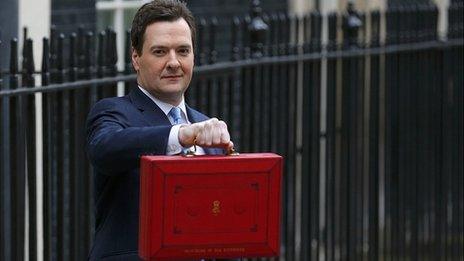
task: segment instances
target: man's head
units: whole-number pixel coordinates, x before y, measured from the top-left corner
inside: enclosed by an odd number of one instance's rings
[[[177,0],[157,0],[144,5],[139,9],[134,18],[131,31],[132,53],[132,62],[137,74],[138,83],[155,97],[165,102],[175,105],[179,103],[192,78],[194,56],[193,55],[193,47],[195,39],[195,26],[194,19],[191,13],[183,3]]]
[[[131,30],[131,43],[133,48],[140,54],[141,54],[146,27],[154,22],[165,21],[172,22],[183,18],[187,23],[191,32],[192,44],[195,45],[196,30],[195,19],[185,3],[178,0],[154,0],[154,1],[144,4],[136,13],[133,20]]]

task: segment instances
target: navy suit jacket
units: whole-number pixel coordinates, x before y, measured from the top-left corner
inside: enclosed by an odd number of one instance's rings
[[[171,127],[171,123],[164,113],[153,101],[137,88],[133,89],[128,96],[103,99],[97,102],[90,112],[87,119],[87,152],[94,168],[95,235],[93,245],[89,256],[89,260],[139,260],[137,252],[138,248],[139,194],[139,173],[140,155],[162,155],[166,154],[166,148]],[[190,123],[199,122],[209,118],[187,106],[187,112]],[[206,154],[219,154],[222,150],[205,148]]]

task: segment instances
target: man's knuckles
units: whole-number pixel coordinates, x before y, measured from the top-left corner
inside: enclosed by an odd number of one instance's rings
[[[184,139],[190,141],[194,141],[196,145],[208,147],[220,146],[221,147],[227,145],[230,141],[230,136],[225,122],[217,119],[218,118],[211,118],[211,119],[201,122],[190,124],[192,125],[185,126],[186,130],[182,132]]]

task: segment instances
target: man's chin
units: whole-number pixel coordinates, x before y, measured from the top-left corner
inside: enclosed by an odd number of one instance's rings
[[[175,103],[181,102],[184,92],[185,91],[177,89],[175,90],[171,89],[169,90],[164,90],[160,93],[156,93],[158,94],[154,97],[159,96],[156,98],[158,98],[163,101],[167,102],[171,104],[174,102]],[[172,105],[176,105],[178,104],[174,104]]]
[[[183,94],[186,89],[181,86],[175,85],[169,85],[164,87],[167,87],[162,90],[165,94],[172,96],[178,96]]]

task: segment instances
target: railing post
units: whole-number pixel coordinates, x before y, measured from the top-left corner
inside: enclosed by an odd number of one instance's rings
[[[216,38],[216,31],[218,26],[218,22],[217,18],[213,17],[210,22],[209,27],[209,57],[208,62],[209,64],[213,64],[217,62],[217,54],[215,42]]]
[[[328,15],[328,38],[327,49],[328,51],[332,51],[337,50],[339,46],[337,40],[337,14],[335,13],[331,13],[329,14]]]
[[[35,106],[36,102],[34,93],[30,95],[27,95],[22,98],[23,106],[26,112],[22,114],[24,118],[23,123],[23,129],[25,129],[25,137],[26,146],[25,148],[27,169],[26,172],[28,196],[26,200],[28,204],[29,229],[28,227],[29,235],[28,234],[29,241],[29,252],[30,260],[36,260],[37,252],[36,244],[37,246],[37,223],[36,212],[37,208],[36,199],[36,139],[35,133],[36,129],[35,125],[36,121],[36,115]],[[27,63],[24,64],[23,71],[23,79],[22,86],[33,88],[35,85],[34,70],[35,72],[33,49],[33,39],[26,39],[25,46],[25,57],[27,57]]]
[[[43,126],[43,164],[42,168],[43,176],[43,193],[42,197],[43,205],[43,230],[44,232],[39,240],[43,240],[43,256],[45,260],[50,260],[52,256],[52,214],[52,201],[51,171],[52,167],[51,160],[53,156],[51,152],[52,150],[51,145],[51,133],[50,129],[51,127],[49,115],[50,107],[50,96],[46,94],[43,94],[42,110]],[[41,74],[41,86],[47,86],[50,82],[50,51],[49,40],[44,37],[43,40]]]
[[[260,6],[260,0],[252,0],[251,15],[251,21],[248,27],[250,38],[250,42],[251,52],[252,58],[259,58],[263,56],[263,48],[266,37],[266,34],[268,30],[268,25],[263,21],[262,16],[262,10]]]
[[[76,44],[76,51],[77,61],[76,66],[78,69],[78,78],[81,78],[79,77],[82,73],[82,69],[85,68],[85,35],[84,28],[82,25],[78,27],[77,37]]]
[[[373,47],[378,47],[380,44],[380,13],[379,11],[375,11],[371,13],[371,31],[370,46]]]
[[[206,64],[206,55],[205,46],[206,46],[204,41],[205,37],[206,24],[206,20],[204,18],[200,18],[198,23],[197,26],[198,32],[197,36],[198,36],[195,49],[196,49],[198,58],[197,62],[200,66]]]
[[[107,28],[106,33],[107,37],[106,46],[106,66],[108,74],[107,76],[116,76],[117,72],[117,65],[118,57],[117,53],[116,32],[110,28]]]
[[[287,15],[284,13],[279,13],[277,21],[278,38],[277,42],[278,50],[278,54],[276,55],[287,55],[288,53],[288,36],[288,30]]]
[[[107,66],[106,68],[107,61],[106,63],[107,58],[105,54],[106,40],[107,39],[105,31],[101,31],[98,36],[98,45],[97,64],[97,72],[98,78],[102,78],[106,76],[106,72]]]
[[[33,87],[34,87],[35,83],[35,81],[33,75],[35,70],[34,66],[33,47],[33,43],[32,39],[26,39],[24,42],[23,56],[22,79],[22,86]]]
[[[278,46],[279,40],[278,42],[279,36],[279,21],[278,23],[279,18],[277,13],[274,13],[270,15],[270,28],[271,26],[270,35],[270,41],[269,56],[277,56],[278,54]]]
[[[49,48],[50,53],[49,60],[50,83],[56,83],[57,73],[57,32],[56,28],[53,24],[50,31]]]
[[[10,85],[10,89],[14,89],[18,88],[19,81],[18,76],[19,69],[17,56],[18,50],[18,40],[15,38],[11,40],[11,44],[10,63],[10,79],[9,77]]]
[[[250,36],[248,30],[249,26],[251,23],[251,19],[249,15],[247,15],[241,19],[241,23],[242,49],[242,59],[249,59],[251,54],[250,53]]]
[[[49,40],[45,37],[44,36],[43,41],[42,56],[41,75],[41,85],[44,86],[48,85],[50,82],[50,71],[49,73],[50,67],[50,53]]]
[[[341,201],[342,206],[340,213],[346,217],[341,223],[342,237],[342,244],[341,259],[356,260],[360,258],[360,246],[363,240],[349,231],[360,231],[361,227],[358,221],[357,210],[362,204],[362,194],[359,193],[363,180],[361,164],[363,156],[363,152],[357,145],[360,141],[359,135],[361,126],[361,117],[363,110],[363,82],[360,76],[362,71],[363,60],[362,56],[354,56],[342,58],[342,85],[336,89],[340,91],[341,101],[340,105],[341,111],[341,125],[340,161],[341,166],[340,177],[341,186],[340,193],[343,197]],[[349,54],[351,49],[356,49],[360,47],[358,39],[359,31],[362,26],[362,21],[358,13],[355,11],[353,3],[348,3],[347,11],[343,18],[343,47]]]
[[[94,74],[95,68],[94,69],[95,63],[94,65],[95,60],[94,58],[95,56],[94,45],[93,41],[94,37],[93,33],[89,31],[89,32],[86,33],[85,38],[84,61],[84,73],[83,78],[86,79],[90,79],[94,78]]]
[[[56,75],[56,79],[55,79],[57,83],[63,83],[67,81],[66,78],[66,74],[67,74],[66,70],[65,61],[65,53],[64,49],[65,45],[65,38],[64,34],[60,33],[57,40],[57,55],[56,66],[57,71]]]
[[[320,13],[316,11],[315,11],[310,14],[311,28],[311,36],[309,40],[310,42],[310,51],[313,52],[319,52],[321,48],[322,44],[321,42],[322,36],[322,17]]]
[[[25,212],[25,173],[26,169],[23,161],[25,158],[25,145],[24,118],[21,116],[24,114],[23,97],[20,95],[10,99],[10,122],[11,126],[10,131],[11,146],[10,155],[11,172],[9,172],[12,191],[11,192],[11,199],[12,203],[11,207],[12,221],[11,219],[12,231],[12,252],[15,260],[22,260],[24,257],[24,246],[20,244],[15,244],[15,242],[24,242],[24,232],[25,228],[24,224]],[[11,41],[10,66],[10,76],[9,81],[10,85],[10,89],[16,89],[20,88],[18,55],[18,42],[16,38]]]
[[[353,48],[358,47],[358,31],[361,27],[362,26],[362,22],[359,15],[356,11],[352,2],[349,2],[347,8],[347,13],[345,17],[344,18],[343,28],[345,43],[345,47]]]
[[[1,125],[0,136],[0,181],[1,188],[0,195],[0,230],[2,231],[2,235],[0,235],[0,257],[3,260],[13,260],[15,256],[12,250],[12,231],[12,219],[11,184],[11,177],[10,173],[11,169],[11,154],[10,150],[11,146],[10,131],[11,127],[10,122],[10,97],[6,97],[2,96],[0,104],[0,127]],[[6,80],[3,89],[9,89],[8,83]],[[11,52],[14,52],[13,48],[11,48]]]
[[[235,16],[233,19],[232,26],[231,46],[231,55],[230,59],[231,61],[235,61],[239,60],[240,56],[239,52],[238,39],[238,35],[240,28],[240,22],[239,18]]]
[[[0,65],[0,90],[2,90],[2,81],[3,83],[2,74],[2,69]],[[1,34],[1,30],[0,32],[0,48],[2,48],[2,43],[1,39],[2,35]],[[1,59],[1,54],[2,54],[0,51],[0,61]],[[0,248],[1,250],[1,245]]]
[[[26,48],[27,42],[26,44],[28,37],[28,31],[27,27],[23,27],[23,41],[22,58],[22,67],[23,73],[25,69],[28,61],[27,52],[27,46]]]

